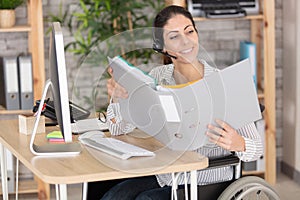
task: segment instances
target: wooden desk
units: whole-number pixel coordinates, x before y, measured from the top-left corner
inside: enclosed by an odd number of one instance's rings
[[[81,154],[76,156],[60,157],[43,157],[35,156],[31,153],[29,148],[30,136],[23,135],[18,132],[18,120],[0,120],[0,141],[2,149],[6,148],[42,181],[49,184],[59,184],[63,186],[66,184],[83,183],[96,181],[134,177],[149,175],[168,173],[189,171],[193,171],[195,176],[197,170],[208,167],[208,159],[205,157],[193,152],[188,152],[172,151],[163,147],[159,142],[152,138],[146,138],[143,134],[136,131],[131,134],[117,137],[123,140],[146,148],[157,153],[154,157],[133,158],[126,160],[121,160],[95,150],[88,148],[84,148]],[[45,134],[40,134],[36,136],[36,143],[41,143],[46,142]],[[143,138],[138,137],[142,134]],[[95,156],[90,154],[94,152]],[[47,195],[47,199],[51,198]]]

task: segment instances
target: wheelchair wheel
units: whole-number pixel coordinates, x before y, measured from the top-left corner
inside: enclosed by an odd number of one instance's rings
[[[245,176],[235,181],[226,188],[219,197],[218,200],[250,200],[254,199],[265,200],[280,200],[280,199],[276,191],[263,179],[259,177],[253,176]]]

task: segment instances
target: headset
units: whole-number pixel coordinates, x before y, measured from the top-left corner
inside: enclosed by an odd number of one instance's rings
[[[154,51],[155,51],[171,58],[177,59],[177,57],[173,55],[171,55],[167,52],[164,52],[163,49],[164,44],[163,43],[162,39],[158,38],[155,37],[155,29],[158,29],[154,27],[153,30],[153,47],[152,47]]]

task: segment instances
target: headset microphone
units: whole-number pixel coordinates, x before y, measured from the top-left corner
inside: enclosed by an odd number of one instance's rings
[[[177,57],[173,55],[171,55],[167,52],[160,51],[159,53],[160,53],[171,58],[177,59]]]
[[[166,56],[170,58],[178,59],[177,58],[177,57],[173,55],[171,55],[167,52],[164,52],[163,49],[163,41],[162,41],[159,39],[155,37],[155,32],[153,32],[153,42],[154,40],[153,47],[152,45],[153,50]],[[159,28],[158,30],[160,30]]]
[[[171,55],[167,52],[162,51],[162,49],[160,49],[153,47],[153,48],[155,51],[164,55],[171,58],[177,59],[177,57],[173,55]]]

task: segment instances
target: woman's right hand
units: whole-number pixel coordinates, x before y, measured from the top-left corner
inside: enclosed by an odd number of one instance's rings
[[[108,94],[109,96],[113,97],[113,101],[116,102],[118,98],[128,98],[128,93],[125,88],[118,84],[115,80],[113,76],[113,71],[111,67],[109,67],[108,70],[108,72],[111,76],[111,78],[107,80],[107,85],[106,83]]]

